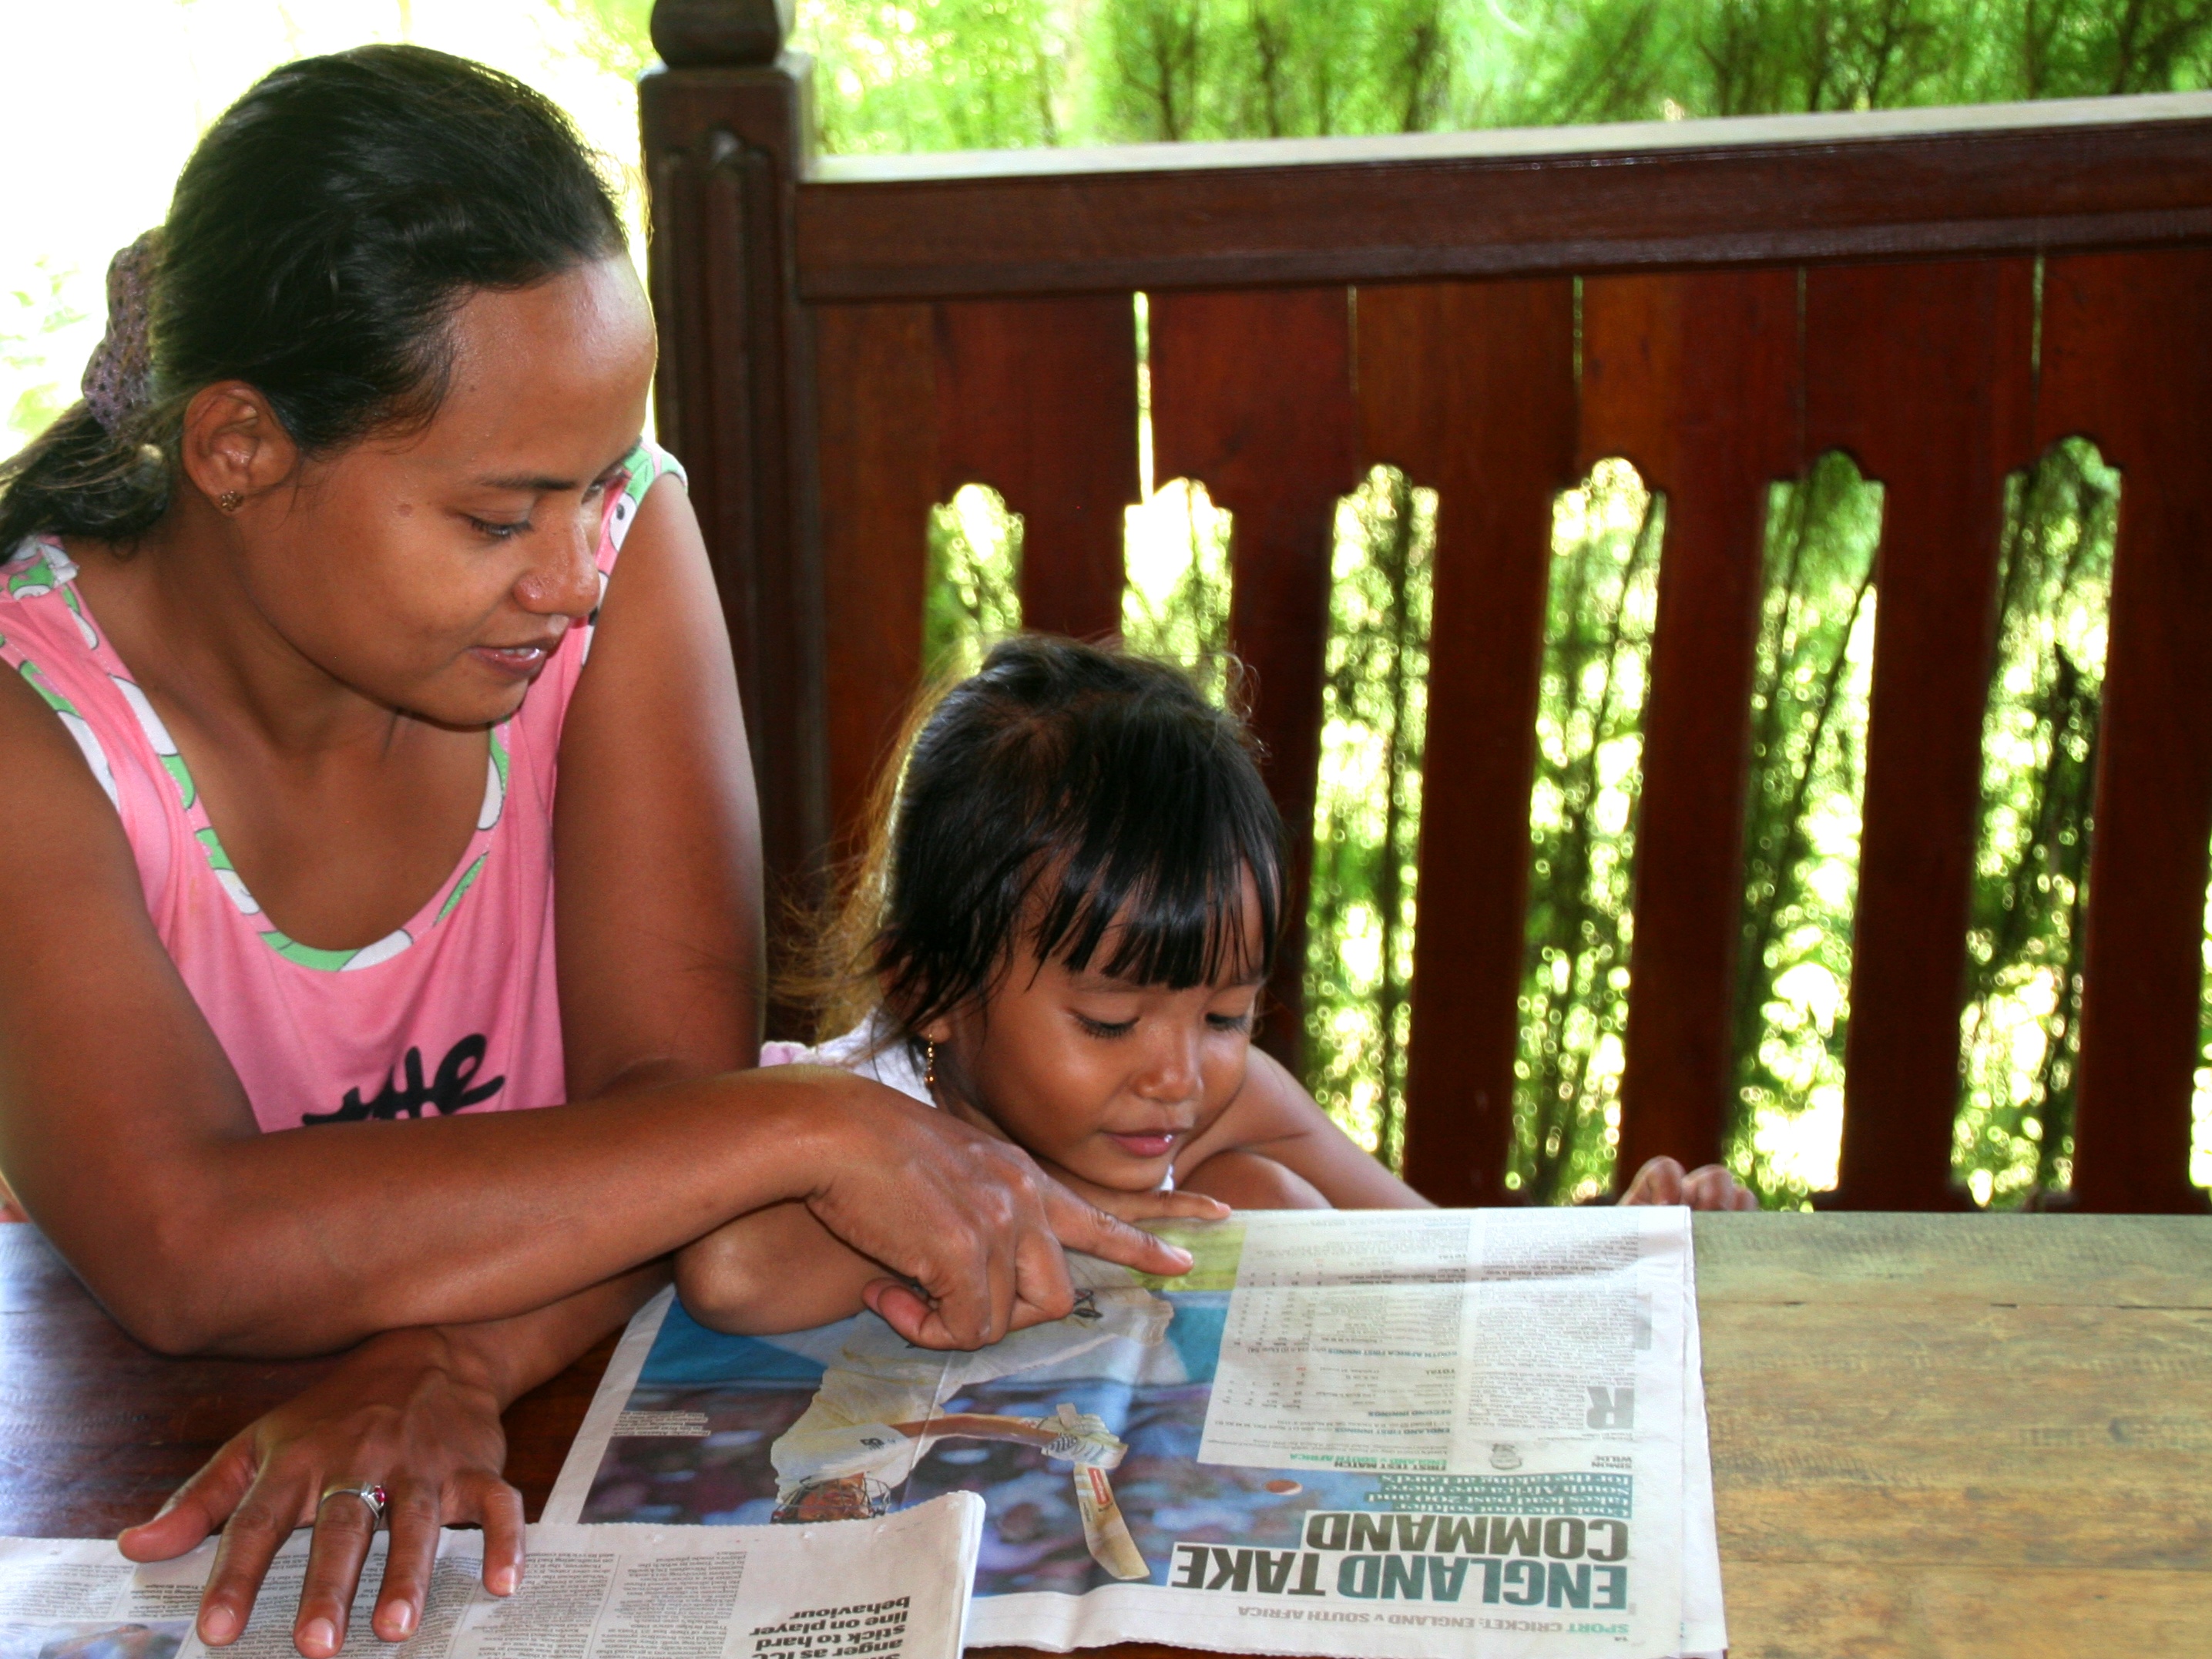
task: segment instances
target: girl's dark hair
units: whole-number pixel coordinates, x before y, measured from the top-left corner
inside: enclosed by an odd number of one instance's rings
[[[1055,637],[1024,636],[996,646],[974,676],[953,686],[925,717],[895,773],[878,844],[855,885],[834,954],[908,1034],[988,991],[1018,957],[1018,945],[1077,969],[1091,967],[1113,930],[1103,973],[1180,988],[1208,982],[1229,963],[1262,978],[1273,968],[1283,881],[1281,817],[1261,780],[1242,721],[1209,702],[1172,666]],[[1245,876],[1256,887],[1261,959],[1246,962]]]
[[[327,453],[389,424],[428,419],[443,398],[452,360],[448,319],[473,289],[520,288],[622,250],[624,240],[613,198],[568,119],[544,97],[511,77],[459,58],[410,46],[376,46],[294,63],[271,72],[241,97],[203,137],[182,172],[146,278],[151,377],[143,397],[106,426],[85,402],[76,404],[0,470],[0,550],[39,531],[128,541],[156,522],[169,501],[184,405],[202,386],[233,378],[258,387],[304,453]]]

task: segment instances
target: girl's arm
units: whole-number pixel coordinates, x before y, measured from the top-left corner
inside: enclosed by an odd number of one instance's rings
[[[721,1331],[749,1334],[770,1334],[823,1326],[860,1311],[868,1285],[883,1276],[884,1267],[835,1238],[804,1205],[786,1202],[745,1216],[686,1246],[675,1258],[675,1283],[687,1311],[701,1323]],[[1059,1178],[1084,1198],[1127,1221],[1139,1223],[1171,1217],[1218,1220],[1228,1212],[1194,1192],[1133,1194],[1093,1187],[1060,1172]]]
[[[748,896],[754,836],[732,692],[700,701],[699,690],[728,672],[702,551],[680,490],[652,491],[610,592],[592,659],[570,709],[558,842],[562,989],[572,1094],[588,1103],[414,1122],[337,1124],[261,1134],[234,1072],[156,937],[117,814],[58,720],[15,675],[0,680],[0,1170],[91,1289],[135,1334],[167,1352],[322,1352],[398,1328],[504,1319],[546,1306],[650,1261],[738,1215],[787,1200],[804,1202],[828,1229],[925,1288],[933,1303],[878,1287],[887,1316],[930,1340],[969,1344],[1066,1305],[1054,1228],[1073,1245],[1150,1266],[1160,1248],[1059,1191],[1018,1154],[860,1079],[805,1068],[729,1075],[750,1052],[758,945]]]
[[[1428,1208],[1431,1203],[1352,1142],[1278,1061],[1255,1048],[1243,1088],[1218,1120],[1178,1160],[1178,1188],[1217,1197],[1239,1208],[1310,1207],[1322,1202],[1336,1208]],[[1661,1156],[1643,1165],[1621,1197],[1622,1204],[1686,1204],[1694,1209],[1740,1211],[1759,1208],[1758,1198],[1721,1164],[1706,1165],[1686,1175],[1676,1160]]]
[[[697,1240],[678,1254],[674,1266],[677,1291],[689,1315],[710,1328],[738,1334],[766,1334],[811,1328],[849,1316],[863,1308],[865,1287],[883,1274],[882,1267],[832,1237],[804,1205],[783,1203],[755,1212]]]
[[[1430,1208],[1427,1201],[1349,1138],[1278,1061],[1256,1048],[1250,1052],[1244,1084],[1227,1109],[1176,1158],[1176,1187],[1219,1198],[1238,1207],[1303,1207],[1317,1199],[1338,1209]]]

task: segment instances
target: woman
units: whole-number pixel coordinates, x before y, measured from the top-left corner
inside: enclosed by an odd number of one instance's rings
[[[161,1350],[286,1355],[360,1346],[327,1382],[245,1433],[124,1547],[141,1559],[173,1555],[228,1522],[199,1625],[211,1644],[237,1636],[270,1554],[297,1524],[317,1523],[295,1640],[311,1656],[335,1651],[386,1487],[393,1538],[374,1626],[386,1639],[414,1631],[441,1522],[482,1522],[488,1587],[510,1589],[520,1571],[520,1500],[501,1480],[501,1407],[623,1320],[663,1278],[667,1252],[739,1216],[755,1218],[764,1269],[797,1210],[888,1268],[868,1300],[912,1340],[969,1346],[1071,1305],[1059,1241],[1163,1272],[1185,1259],[1049,1182],[1019,1153],[863,1079],[803,1067],[756,1073],[760,936],[755,808],[731,661],[697,530],[672,463],[640,441],[654,337],[609,197],[563,117],[516,82],[439,53],[378,46],[276,70],[216,124],[184,170],[165,228],[118,259],[86,399],[0,472],[2,823],[15,855],[0,867],[0,1164],[18,1200],[122,1323]]]

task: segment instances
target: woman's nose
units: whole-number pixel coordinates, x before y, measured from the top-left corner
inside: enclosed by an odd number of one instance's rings
[[[586,526],[581,514],[575,527],[546,548],[544,557],[532,565],[517,581],[514,591],[517,601],[526,611],[543,616],[565,615],[580,620],[588,616],[599,605],[602,586],[594,557],[596,520]]]

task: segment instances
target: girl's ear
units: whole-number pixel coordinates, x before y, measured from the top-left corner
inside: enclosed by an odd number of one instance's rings
[[[915,1027],[909,1024],[911,1004],[902,1007],[902,1000],[894,994],[886,975],[878,979],[878,1001],[879,1006],[910,1030],[915,1036],[928,1042],[942,1044],[950,1040],[952,1023],[948,1017],[940,1016],[925,1026]]]

